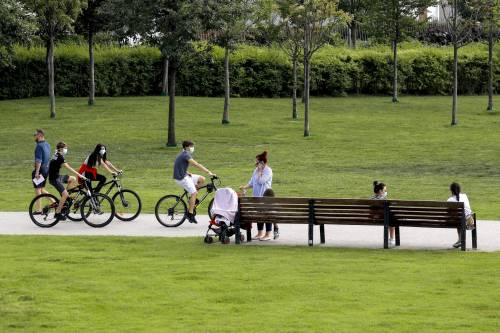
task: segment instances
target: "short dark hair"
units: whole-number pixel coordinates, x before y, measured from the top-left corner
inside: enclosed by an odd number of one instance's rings
[[[268,190],[267,188],[263,194],[264,197],[275,197],[275,194],[272,188],[268,188]]]
[[[61,141],[62,142],[57,143],[56,147],[57,149],[61,149],[67,147],[67,144]]]
[[[189,140],[186,140],[182,142],[182,145],[183,149],[188,148],[186,147],[194,146],[194,143],[193,142]]]
[[[34,135],[42,134],[40,135],[44,136],[44,132],[43,129],[36,129]]]

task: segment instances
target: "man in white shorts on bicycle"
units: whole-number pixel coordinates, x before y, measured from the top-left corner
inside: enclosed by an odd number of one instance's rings
[[[192,154],[194,153],[194,143],[190,141],[182,141],[183,151],[179,154],[177,156],[174,163],[173,178],[178,185],[187,191],[190,196],[187,217],[190,223],[197,223],[197,222],[193,213],[196,202],[197,193],[197,189],[203,185],[205,178],[199,175],[189,173],[187,170],[190,164],[205,172],[211,176],[216,176],[213,173],[192,158]]]

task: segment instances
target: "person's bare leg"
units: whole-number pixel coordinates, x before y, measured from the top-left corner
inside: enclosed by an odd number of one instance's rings
[[[41,200],[37,200],[37,201],[36,205],[37,203],[36,210],[37,212],[41,212]],[[43,188],[35,188],[35,196],[37,196],[41,194],[43,190]]]
[[[75,177],[71,176],[70,176],[68,180],[67,190],[69,191],[70,190],[76,187],[77,186],[77,182]]]
[[[390,237],[391,239],[395,239],[395,227],[390,227]]]
[[[191,214],[193,214],[196,201],[197,193],[196,191],[195,193],[191,194],[191,196],[189,200],[189,205],[188,212]]]
[[[201,176],[200,176],[197,182],[196,187],[198,190],[202,185],[203,187],[203,185],[205,181],[205,177]]]
[[[61,195],[61,199],[58,206],[56,210],[56,213],[60,213],[65,202],[68,196],[68,193],[66,189]]]

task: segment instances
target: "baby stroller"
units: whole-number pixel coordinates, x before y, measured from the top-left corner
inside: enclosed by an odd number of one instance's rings
[[[224,244],[230,244],[230,237],[235,234],[234,222],[238,209],[238,195],[232,188],[221,188],[216,191],[212,206],[210,212],[210,222],[204,240],[204,242],[208,244],[212,243],[215,237],[219,238],[219,241]],[[240,233],[238,236],[243,242],[244,236]]]

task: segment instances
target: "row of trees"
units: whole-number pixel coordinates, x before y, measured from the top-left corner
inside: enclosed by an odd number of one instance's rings
[[[89,105],[93,105],[95,100],[94,65],[94,35],[100,31],[111,31],[118,39],[153,45],[160,49],[165,60],[164,89],[168,78],[169,112],[167,146],[175,146],[175,83],[177,72],[182,69],[182,59],[191,54],[196,42],[204,32],[208,37],[208,46],[217,45],[224,49],[224,84],[225,90],[222,123],[227,124],[230,118],[230,56],[238,44],[248,39],[251,35],[250,30],[259,30],[270,41],[281,46],[291,60],[293,73],[292,102],[292,118],[298,119],[297,93],[299,89],[298,68],[303,65],[304,136],[309,136],[310,102],[309,90],[311,57],[324,45],[331,42],[338,27],[348,25],[352,34],[350,45],[356,48],[356,30],[361,26],[370,29],[379,41],[390,43],[393,51],[393,102],[398,102],[398,44],[407,38],[409,28],[422,23],[417,19],[425,8],[436,4],[453,9],[446,17],[454,48],[454,77],[452,125],[457,124],[457,68],[459,48],[472,40],[478,26],[489,29],[490,61],[490,93],[488,109],[493,110],[493,45],[498,36],[499,0],[286,0],[4,0],[0,5],[0,15],[4,19],[0,25],[0,62],[7,63],[14,43],[21,43],[34,33],[41,37],[47,47],[47,67],[51,117],[56,117],[54,90],[54,42],[65,35],[76,32],[85,36],[89,47]]]

